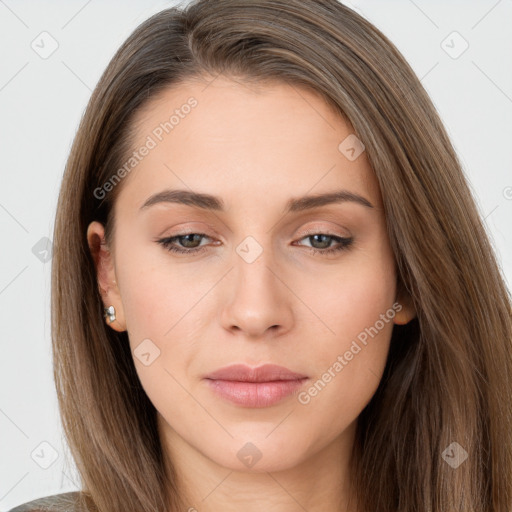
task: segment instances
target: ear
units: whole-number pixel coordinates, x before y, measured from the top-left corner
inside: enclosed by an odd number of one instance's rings
[[[123,308],[119,289],[117,285],[113,257],[105,241],[103,224],[93,220],[89,225],[87,231],[87,239],[90,251],[95,264],[98,284],[104,307],[114,306],[115,310],[116,319],[111,323],[105,320],[111,328],[119,332],[126,331],[126,326]]]
[[[398,279],[396,297],[395,301],[400,305],[394,310],[396,311],[394,319],[394,323],[400,325],[404,325],[410,322],[414,318],[416,317],[416,311],[413,302],[412,298],[400,279]]]

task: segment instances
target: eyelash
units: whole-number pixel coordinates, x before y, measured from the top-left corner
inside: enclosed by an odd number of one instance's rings
[[[314,254],[329,255],[349,249],[353,242],[353,238],[341,237],[327,233],[317,232],[309,233],[299,240],[317,235],[324,235],[329,237],[335,241],[339,241],[339,245],[325,249],[318,249],[305,246]],[[172,243],[174,240],[191,235],[198,235],[201,237],[205,237],[209,238],[206,234],[200,233],[191,233],[193,232],[177,235],[172,237],[168,237],[157,240],[165,249],[171,252],[182,254],[198,254],[207,248],[205,245],[198,248],[188,249],[181,249]]]

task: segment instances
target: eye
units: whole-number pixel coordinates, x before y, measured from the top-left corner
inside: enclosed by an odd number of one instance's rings
[[[184,254],[189,254],[201,252],[207,247],[195,245],[200,239],[205,237],[210,238],[206,235],[201,233],[187,233],[185,234],[178,235],[171,237],[169,237],[158,240],[158,242],[168,250],[172,252]],[[184,244],[186,248],[181,248],[175,244],[175,241],[179,241],[179,242]]]
[[[196,254],[207,249],[207,245],[199,245],[203,238],[210,238],[206,234],[200,233],[186,233],[157,240],[162,246],[171,252],[182,254]],[[346,250],[353,244],[353,237],[342,237],[326,233],[311,233],[301,239],[302,240],[308,239],[314,245],[319,245],[319,247],[312,247],[304,246],[314,254],[319,254],[328,255]],[[337,245],[332,246],[332,241],[337,242]],[[177,243],[181,244],[181,248],[178,244]]]
[[[309,250],[315,254],[319,253],[324,255],[328,255],[348,249],[353,242],[353,237],[342,237],[325,233],[315,233],[309,234],[300,240],[308,239],[313,244],[318,244],[321,248],[312,247],[308,247]],[[339,245],[331,246],[331,241],[336,241]]]

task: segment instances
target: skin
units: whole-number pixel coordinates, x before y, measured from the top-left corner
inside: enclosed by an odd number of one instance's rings
[[[349,455],[353,444],[357,417],[376,391],[385,366],[393,324],[408,323],[415,314],[408,297],[396,297],[396,266],[388,237],[379,186],[364,152],[351,162],[337,147],[353,130],[316,93],[281,83],[250,87],[220,75],[206,89],[204,81],[187,82],[162,93],[137,115],[136,149],[141,146],[152,131],[192,95],[199,103],[124,179],[123,188],[115,205],[116,230],[113,248],[99,243],[104,234],[102,224],[92,221],[86,235],[97,266],[98,282],[105,306],[114,305],[117,318],[109,327],[128,332],[132,353],[144,339],[150,339],[161,353],[148,367],[135,356],[133,361],[144,389],[157,410],[160,431],[166,454],[176,466],[187,505],[201,511],[335,511],[356,510],[351,503]],[[237,362],[255,366],[273,362],[310,377],[301,390],[309,389],[351,346],[357,335],[372,325],[398,301],[403,308],[305,405],[294,394],[269,407],[253,408],[234,405],[213,393],[202,377],[209,372]],[[171,203],[161,203],[139,211],[147,197],[168,187],[219,195],[227,206],[224,213]],[[374,205],[372,209],[350,201],[283,215],[285,204],[290,198],[328,192],[343,188],[363,196]],[[206,233],[193,244],[182,239],[174,244],[183,249],[206,245],[204,252],[190,255],[173,254],[155,240],[184,233]],[[312,239],[309,231],[353,238],[353,245],[332,255],[312,254],[311,247],[323,250],[339,243]],[[262,248],[262,254],[250,264],[235,251],[246,236],[252,236]],[[245,466],[236,455],[248,441],[257,447],[262,457],[253,467]]]

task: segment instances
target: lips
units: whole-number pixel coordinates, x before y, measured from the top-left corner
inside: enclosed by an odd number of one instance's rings
[[[268,407],[277,403],[299,390],[308,379],[308,377],[278,365],[268,364],[255,368],[244,365],[237,364],[216,370],[204,378],[210,389],[219,397],[239,406],[256,408],[261,407]]]
[[[265,382],[282,381],[297,380],[306,378],[308,376],[291,371],[285,367],[273,364],[267,364],[254,368],[241,364],[237,364],[222,368],[207,375],[205,378],[213,380],[235,381],[242,382]]]

